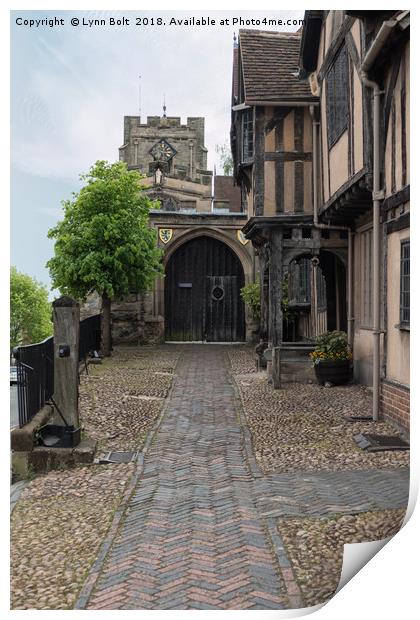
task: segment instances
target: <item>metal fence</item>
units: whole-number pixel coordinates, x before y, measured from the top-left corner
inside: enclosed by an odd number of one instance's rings
[[[54,389],[54,338],[52,336],[39,343],[17,347],[14,352],[16,360],[19,427],[23,426],[32,419],[37,412],[52,398]],[[79,357],[79,362],[85,360],[91,351],[98,351],[100,347],[101,323],[100,314],[85,319],[80,322]]]
[[[33,417],[44,405],[52,397],[54,386],[54,366],[53,362],[54,352],[54,342],[52,336],[39,343],[18,347],[15,353],[17,370],[17,387],[18,405],[19,427],[21,427],[33,418]]]

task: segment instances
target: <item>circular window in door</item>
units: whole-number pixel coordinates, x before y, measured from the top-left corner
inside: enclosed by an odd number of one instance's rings
[[[212,299],[216,301],[219,301],[223,299],[225,292],[224,294],[224,289],[219,285],[215,285],[212,290]]]

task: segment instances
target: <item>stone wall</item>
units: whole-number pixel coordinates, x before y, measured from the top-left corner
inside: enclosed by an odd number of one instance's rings
[[[97,314],[101,312],[102,306],[101,298],[98,293],[95,292],[89,295],[88,295],[86,300],[80,306],[80,320],[84,319]]]
[[[143,174],[149,175],[149,165],[155,161],[149,150],[160,140],[164,139],[177,151],[169,164],[168,175],[178,178],[189,178],[195,181],[208,185],[212,175],[211,171],[207,171],[207,150],[204,144],[204,118],[198,117],[187,118],[187,124],[181,124],[180,117],[163,117],[155,116],[147,117],[147,123],[142,125],[140,117],[124,116],[124,143],[120,150],[120,160],[125,161],[129,167],[137,168]],[[193,168],[191,172],[190,168],[191,148]]]
[[[143,315],[144,313],[141,294],[137,293],[132,293],[117,301],[113,301],[111,307],[112,335],[113,343],[118,344],[139,344],[143,339]]]

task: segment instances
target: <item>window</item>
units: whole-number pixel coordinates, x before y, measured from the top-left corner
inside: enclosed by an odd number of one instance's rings
[[[289,300],[289,305],[292,306],[307,305],[311,303],[311,261],[306,258],[301,258],[300,260],[292,262],[289,268],[289,284],[288,288]]]
[[[245,162],[252,160],[253,156],[254,145],[253,134],[253,108],[244,111],[242,118],[242,161]]]
[[[372,327],[373,323],[373,298],[372,281],[373,273],[372,250],[372,230],[369,230],[361,234],[361,269],[362,289],[361,318],[362,327]]]
[[[325,278],[322,272],[322,269],[318,265],[314,267],[316,276],[317,295],[317,299],[318,313],[325,312],[327,311],[327,304],[326,283]]]
[[[402,326],[408,326],[410,322],[410,241],[405,241],[401,243],[401,254],[400,277],[400,322]]]
[[[343,45],[336,57],[326,77],[327,94],[327,115],[328,137],[328,147],[331,148],[346,129],[348,121],[348,78],[347,55],[345,46]]]

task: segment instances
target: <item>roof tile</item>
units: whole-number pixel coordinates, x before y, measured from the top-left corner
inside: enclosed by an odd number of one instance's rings
[[[314,100],[308,82],[300,80],[297,76],[299,60],[300,33],[271,32],[256,30],[240,30],[239,35],[246,103],[297,100]]]

